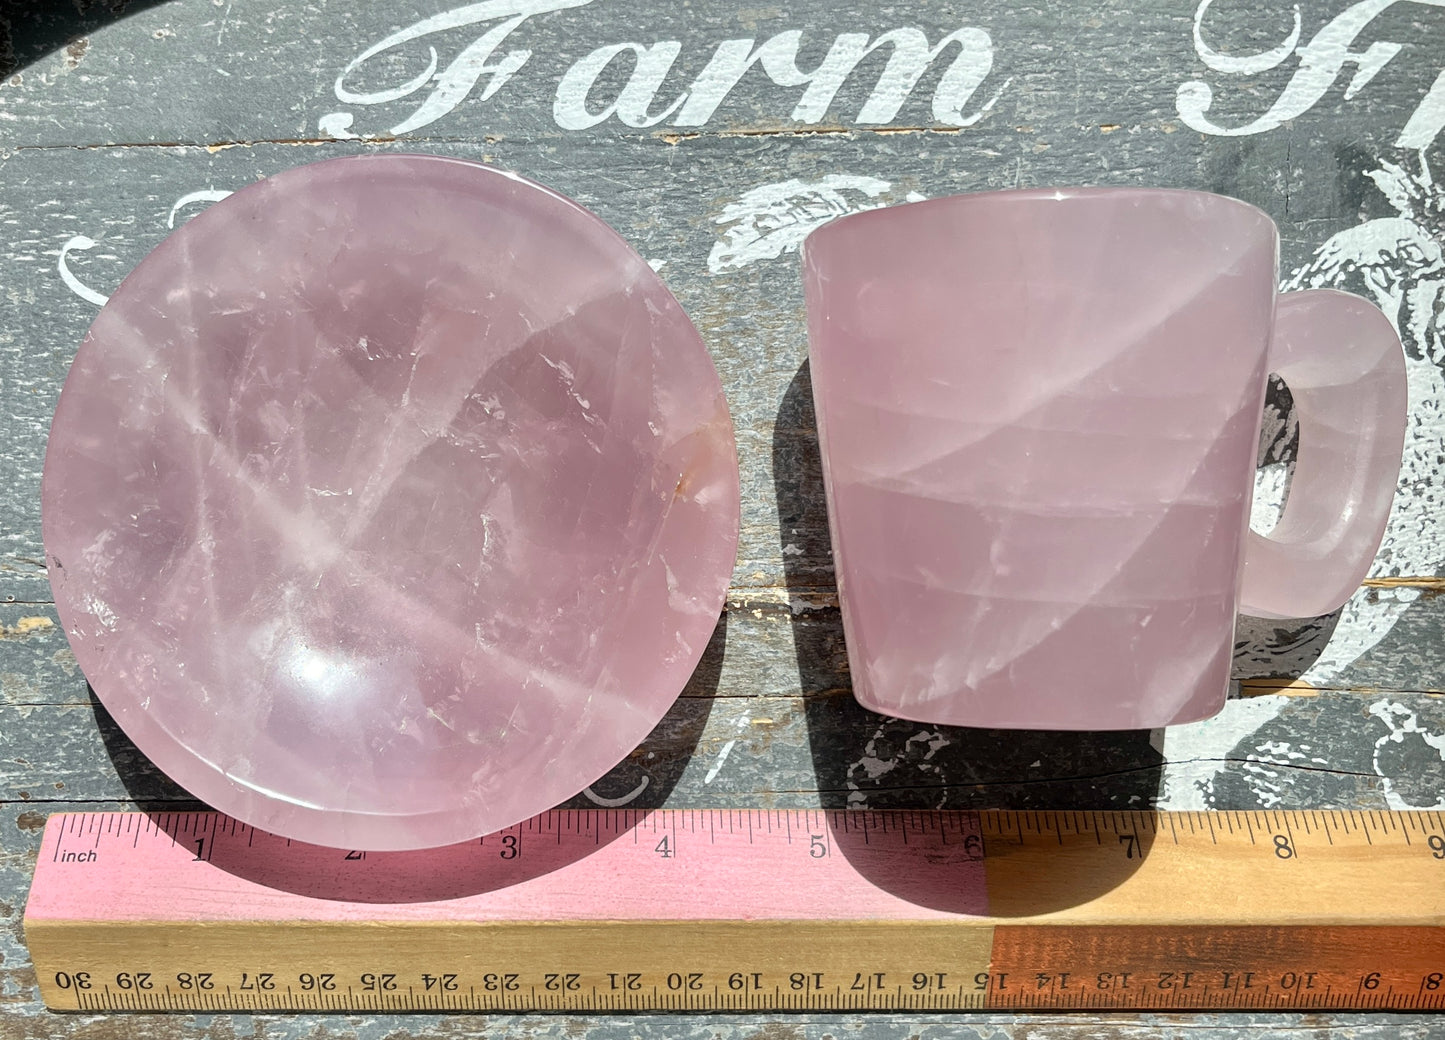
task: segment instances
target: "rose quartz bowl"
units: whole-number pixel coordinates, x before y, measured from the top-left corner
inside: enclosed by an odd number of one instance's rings
[[[197,216],[158,246],[118,288],[81,345],[57,406],[43,477],[43,533],[56,605],[78,662],[104,705],[139,748],[177,782],[221,811],[287,837],[343,848],[404,850],[462,841],[520,821],[582,791],[644,740],[683,689],[715,627],[735,557],[740,501],[734,437],[717,373],[694,327],[648,264],[596,216],[543,187],[475,163],[428,156],[370,154],[296,168],[248,187]]]

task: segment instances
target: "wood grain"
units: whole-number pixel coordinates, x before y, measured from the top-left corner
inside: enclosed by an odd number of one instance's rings
[[[1445,894],[1439,876],[1445,856],[1445,814],[1335,812],[898,812],[737,810],[634,812],[551,812],[489,839],[426,852],[364,855],[286,842],[212,813],[66,814],[47,824],[24,926],[46,1003],[56,1009],[636,1010],[867,1008],[1216,1007],[1445,1008]]]
[[[530,17],[502,47],[532,54],[492,98],[465,91],[445,115],[396,141],[327,141],[320,120],[346,110],[353,132],[387,134],[432,87],[376,104],[343,103],[334,88],[351,61],[393,32],[463,6],[446,0],[352,3],[120,3],[74,5],[0,4],[15,56],[0,89],[0,960],[0,1035],[23,1037],[365,1036],[564,1035],[575,1023],[560,1019],[353,1016],[306,1019],[139,1016],[120,1020],[40,1015],[18,919],[43,814],[86,805],[187,804],[93,705],[60,632],[25,619],[54,618],[39,539],[39,481],[49,417],[74,349],[97,310],[60,276],[61,252],[80,235],[96,243],[64,254],[75,282],[103,295],[165,234],[176,202],[195,192],[228,190],[297,163],[369,148],[435,151],[491,161],[558,188],[595,209],[653,261],[699,327],[720,369],[737,426],[745,505],[741,549],[724,626],[678,709],[592,793],[640,805],[1367,808],[1445,804],[1445,646],[1437,517],[1444,441],[1438,343],[1427,330],[1409,344],[1425,365],[1412,419],[1419,450],[1401,490],[1414,505],[1401,541],[1345,616],[1282,623],[1241,619],[1234,670],[1248,690],[1208,727],[1079,737],[944,730],[869,716],[850,699],[807,383],[801,290],[793,251],[748,260],[736,247],[749,222],[725,216],[762,190],[782,192],[773,221],[787,230],[830,175],[864,179],[883,201],[1001,187],[1083,183],[1173,185],[1219,191],[1260,205],[1281,225],[1283,274],[1309,271],[1335,236],[1409,216],[1424,233],[1417,259],[1392,252],[1382,277],[1417,286],[1434,277],[1428,242],[1439,240],[1441,145],[1398,144],[1437,82],[1445,25],[1437,7],[1389,4],[1345,48],[1402,45],[1368,77],[1347,65],[1304,110],[1268,131],[1226,137],[1192,130],[1178,110],[1182,84],[1209,83],[1218,123],[1242,128],[1272,108],[1301,64],[1296,52],[1354,5],[1345,0],[1301,7],[1298,46],[1276,66],[1237,76],[1207,66],[1195,41],[1196,3],[1039,0],[903,7],[796,0],[788,5],[595,3]],[[994,63],[967,112],[997,94],[995,105],[964,129],[938,125],[931,107],[942,65],[925,73],[888,125],[857,122],[887,63],[881,49],[861,63],[816,124],[790,118],[803,92],[750,67],[703,126],[627,126],[613,116],[585,130],[563,130],[552,111],[563,76],[598,46],[677,41],[678,57],[649,111],[660,112],[690,86],[724,41],[799,32],[798,69],[814,69],[841,33],[884,34],[911,24],[933,41],[966,26],[989,32]],[[590,1020],[575,1024],[602,1037],[716,1035],[722,1038],[934,1035],[960,1038],[1218,1036],[1274,1028],[1310,1036],[1423,1037],[1439,1029],[1430,1017],[1349,1015],[1023,1020],[1007,1016],[919,1023],[905,1016]],[[1234,58],[1271,52],[1292,30],[1291,4],[1217,4],[1199,18],[1202,44]],[[442,72],[486,29],[474,23],[417,39],[347,76],[347,90],[382,92],[418,75],[434,46]],[[1263,442],[1263,461],[1287,464],[1295,448],[1286,391],[1274,389]],[[627,75],[627,55],[596,83],[594,111],[616,95]],[[1354,646],[1324,677],[1317,665]],[[1340,284],[1369,293],[1359,271]],[[1282,688],[1316,665],[1307,687]]]
[[[1208,928],[1176,924],[1147,929],[1124,926],[1085,926],[1063,930],[1007,925],[996,929],[990,993],[991,1007],[1026,1007],[1039,1002],[1041,992],[1058,1002],[1093,1008],[1130,1007],[1210,1008],[1239,1004],[1260,1007],[1335,1008],[1347,1006],[1445,1008],[1445,992],[1437,975],[1445,953],[1445,936],[1439,928],[1392,929],[1339,926],[1276,929]],[[1370,950],[1369,970],[1361,972],[1361,949]],[[1014,981],[1012,992],[1002,987],[1010,976]]]

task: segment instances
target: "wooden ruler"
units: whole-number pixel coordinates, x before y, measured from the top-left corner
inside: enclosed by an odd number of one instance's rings
[[[1018,812],[554,811],[468,844],[420,853],[366,853],[294,844],[213,813],[56,815],[48,821],[24,921],[44,1000],[55,1010],[488,1010],[1148,1008],[1445,1008],[1445,812]]]

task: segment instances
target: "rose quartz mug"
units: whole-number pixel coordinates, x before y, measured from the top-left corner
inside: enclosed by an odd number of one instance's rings
[[[1226,701],[1236,612],[1268,617],[1313,617],[1339,608],[1363,580],[1382,537],[1399,471],[1407,408],[1403,348],[1387,317],[1362,298],[1336,291],[1277,292],[1278,229],[1264,212],[1236,200],[1201,192],[1131,189],[1004,191],[946,198],[849,215],[811,233],[803,248],[811,368],[838,584],[855,694],[864,707],[890,715],[941,724],[1067,730],[1153,727],[1208,718]],[[1287,382],[1299,416],[1299,454],[1283,517],[1267,537],[1247,529],[1268,373]]]

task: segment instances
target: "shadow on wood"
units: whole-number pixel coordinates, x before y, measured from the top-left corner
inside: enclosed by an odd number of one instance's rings
[[[1286,685],[1304,673],[1323,652],[1341,615],[1341,610],[1318,618],[1270,620],[1241,615],[1237,620],[1233,651],[1232,678],[1237,680],[1268,679]],[[1264,480],[1263,489],[1275,489],[1281,507],[1287,497],[1299,443],[1298,421],[1289,389],[1278,377],[1271,376],[1265,402],[1257,468],[1268,473],[1274,467],[1281,477]]]
[[[726,643],[727,622],[724,614],[684,692],[640,746],[621,763],[561,808],[588,808],[619,806],[641,810],[662,807],[682,776],[706,724],[719,680]],[[298,873],[288,864],[269,864],[238,860],[234,865],[215,858],[211,863],[254,882],[311,897],[364,902],[411,902],[457,898],[489,890],[497,884],[511,885],[534,875],[519,869],[509,870],[502,881],[446,870],[445,849],[416,852],[376,854],[402,858],[388,871],[385,885],[378,886],[373,878],[344,878],[341,872]],[[139,808],[156,818],[162,829],[181,824],[166,822],[172,814],[209,808],[172,781],[136,747],[87,686],[98,728],[117,776]],[[563,865],[551,861],[540,874]]]
[[[609,808],[650,809],[663,807],[682,777],[706,725],[719,683],[727,639],[727,615],[723,612],[698,665],[682,693],[646,739],[620,763],[582,793],[564,803],[563,808]]]
[[[162,771],[132,742],[96,695],[94,689],[87,683],[86,690],[99,732],[112,766],[130,798],[141,811],[152,812],[173,811],[180,812],[207,809],[206,805],[192,796]]]
[[[81,55],[88,46],[87,35],[110,23],[157,5],[165,0],[75,0],[71,2],[36,2],[32,0],[0,0],[0,80],[7,78],[63,47],[78,48]]]
[[[825,809],[979,809],[1138,810],[1151,808],[1157,800],[1162,770],[1158,731],[1081,732],[1009,731],[926,724],[882,716],[862,708],[852,696],[841,617],[837,605],[809,368],[805,362],[787,389],[774,428],[773,467],[783,544],[795,547],[783,555],[790,598],[794,602],[793,633],[815,774]],[[1082,888],[1063,861],[1056,878],[1034,876],[1028,899],[1011,903],[1010,915],[1044,912],[1092,898],[1123,880],[1141,861],[1123,860],[1119,876],[1096,877]],[[956,891],[909,883],[904,898],[947,908],[960,897]],[[884,888],[903,883],[892,870],[872,878]]]

